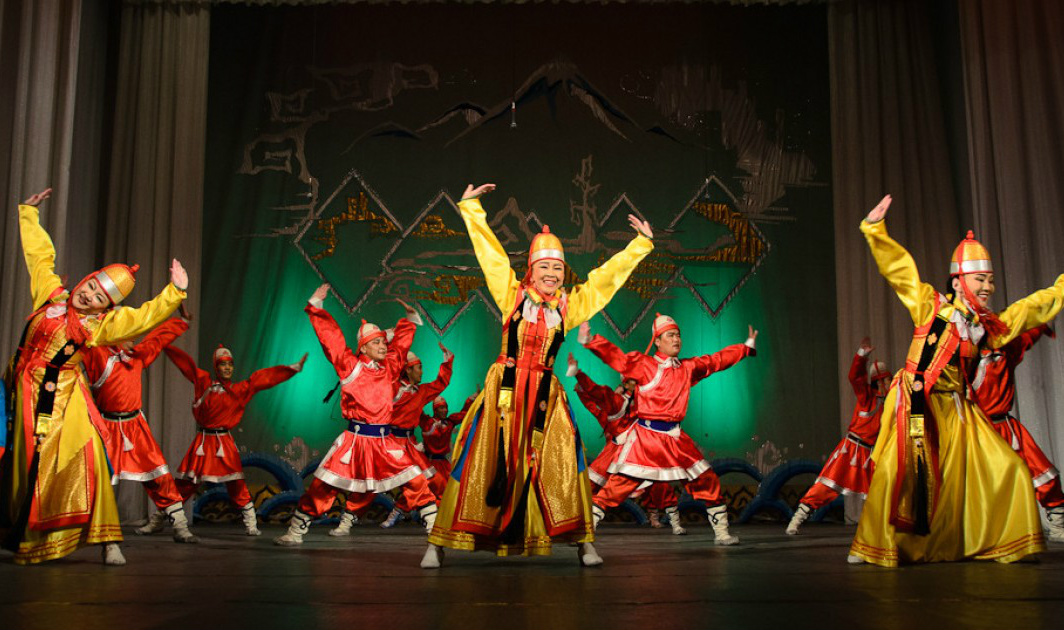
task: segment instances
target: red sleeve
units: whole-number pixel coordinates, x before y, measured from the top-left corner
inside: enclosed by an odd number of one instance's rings
[[[848,376],[849,381],[857,398],[858,404],[864,407],[868,405],[874,396],[871,386],[868,382],[867,373],[868,355],[862,356],[858,353],[854,357]]]
[[[299,371],[290,366],[275,366],[258,370],[252,373],[247,381],[250,389],[249,395],[253,395],[258,392],[278,385],[293,377]]]
[[[397,377],[404,367],[407,355],[412,345],[417,325],[405,318],[400,318],[394,328],[393,338],[389,344],[389,352],[384,361],[386,368],[393,377]]]
[[[327,359],[333,366],[339,378],[343,379],[353,370],[358,360],[357,356],[348,348],[343,334],[339,326],[329,313],[323,309],[308,304],[304,310],[308,315]]]
[[[86,373],[87,380],[90,385],[94,384],[98,380],[102,373],[109,351],[104,347],[94,347],[82,351],[82,365]]]
[[[652,377],[654,370],[649,371],[641,368],[646,365],[646,360],[654,360],[643,353],[636,352],[624,353],[617,347],[600,335],[593,335],[585,346],[589,350],[615,371],[628,377],[634,378],[639,384],[646,384]]]
[[[440,366],[437,378],[432,382],[420,387],[418,393],[424,395],[425,405],[432,401],[441,393],[445,390],[449,383],[452,375],[454,355],[452,354]]]
[[[691,367],[691,385],[695,384],[714,373],[732,367],[744,358],[756,354],[748,345],[741,343],[728,346],[715,353],[682,360]]]
[[[583,372],[579,371],[576,377],[578,385],[576,392],[578,396],[588,409],[594,414],[603,413],[608,416],[617,412],[624,400],[607,386],[597,384]],[[597,407],[599,411],[594,410],[590,405]]]
[[[1015,367],[1023,361],[1026,352],[1044,336],[1056,336],[1048,325],[1044,324],[1043,325],[1027,330],[1005,346],[1003,349],[1010,367]]]
[[[195,385],[198,390],[201,386],[205,387],[205,382],[210,382],[210,375],[205,371],[198,368],[194,360],[186,353],[178,348],[171,346],[165,346],[164,351],[167,356],[189,381]]]
[[[188,323],[179,318],[171,318],[158,326],[148,333],[141,342],[134,346],[132,355],[140,361],[144,367],[147,367],[157,359],[163,349],[189,329]]]

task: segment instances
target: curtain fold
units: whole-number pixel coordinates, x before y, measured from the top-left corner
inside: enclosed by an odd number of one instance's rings
[[[863,336],[869,335],[875,348],[873,355],[886,361],[892,372],[901,368],[913,329],[909,316],[878,272],[858,227],[865,214],[888,192],[895,198],[887,218],[890,234],[912,253],[924,280],[943,290],[947,279],[949,255],[961,236],[952,182],[944,112],[934,56],[929,2],[916,1],[878,2],[871,0],[849,0],[828,5],[832,112],[832,146],[839,364],[840,420],[844,429],[851,416],[855,397],[844,374]],[[851,501],[846,508],[851,520],[857,512]]]
[[[1064,141],[1064,43],[1064,4],[1053,0],[1016,0],[1009,2],[975,0],[959,3],[972,188],[976,233],[991,251],[996,271],[997,293],[993,302],[999,308],[1053,282],[1064,270]],[[1064,343],[1047,340],[1027,354],[1018,375],[1018,415],[1053,461],[1064,451],[1064,431],[1059,424],[1064,417]]]

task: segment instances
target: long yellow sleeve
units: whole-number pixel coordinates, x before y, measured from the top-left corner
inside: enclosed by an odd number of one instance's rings
[[[470,237],[475,253],[484,275],[488,289],[500,310],[506,315],[515,305],[519,284],[510,265],[509,257],[488,224],[485,211],[477,198],[462,200],[458,206]]]
[[[164,321],[176,310],[187,296],[186,292],[178,289],[172,284],[168,284],[160,294],[136,308],[118,308],[110,310],[93,333],[87,345],[91,347],[109,345],[144,334]]]
[[[884,277],[908,310],[915,325],[919,326],[928,323],[935,315],[935,306],[936,290],[929,284],[921,282],[919,272],[911,255],[898,243],[889,236],[884,221],[872,223],[863,220],[859,228],[865,236],[880,273]]]
[[[653,242],[644,236],[638,234],[624,249],[613,256],[602,265],[589,273],[586,282],[574,287],[570,293],[565,323],[566,332],[573,329],[589,319],[606,306],[627,280],[630,275],[638,265],[654,248]]]
[[[1049,322],[1064,308],[1064,273],[1057,278],[1055,283],[1051,287],[1036,292],[1009,305],[999,316],[1002,322],[1009,326],[1010,332],[1005,336],[991,338],[989,342],[991,347],[1002,347],[1017,336],[1028,330]]]
[[[31,282],[31,293],[34,309],[39,308],[61,284],[61,279],[54,272],[56,252],[50,237],[46,230],[40,225],[38,208],[27,205],[19,205],[19,219],[22,247]]]

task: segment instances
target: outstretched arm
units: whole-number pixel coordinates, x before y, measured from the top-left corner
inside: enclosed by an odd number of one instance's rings
[[[744,343],[731,345],[715,353],[684,360],[684,363],[692,363],[691,384],[693,385],[712,374],[719,371],[730,368],[746,357],[756,355],[755,345],[758,332],[752,326],[748,326],[749,333],[748,338]]]
[[[604,308],[621,288],[638,265],[653,249],[652,233],[648,224],[630,215],[629,219],[638,234],[624,249],[613,256],[602,265],[589,273],[586,281],[572,289],[566,314],[565,329],[570,330],[587,321]]]
[[[871,345],[870,340],[867,336],[862,341],[857,352],[855,353],[848,376],[848,379],[860,404],[865,404],[872,395],[870,386],[868,382],[867,373],[868,357],[874,348]]]
[[[248,380],[249,387],[251,395],[280,384],[291,378],[301,371],[308,354],[304,354],[296,364],[277,366],[258,370],[252,373]]]
[[[145,368],[156,360],[164,348],[170,344],[189,329],[188,322],[178,318],[171,318],[158,326],[146,335],[142,341],[134,346],[132,354],[140,360]]]
[[[613,344],[600,335],[594,335],[583,345],[601,360],[618,373],[634,378],[641,384],[645,384],[650,376],[645,369],[640,368],[648,362],[653,363],[654,359],[638,352],[624,353]]]
[[[339,326],[329,313],[322,308],[324,298],[330,286],[325,283],[313,294],[304,310],[308,315],[327,359],[333,366],[338,376],[343,379],[353,370],[358,359],[354,353],[348,348],[343,334]]]
[[[1064,274],[1061,274],[1051,287],[1036,292],[1015,302],[999,315],[1000,319],[1009,327],[1010,331],[1008,335],[990,338],[990,347],[999,347],[1003,346],[1022,333],[1042,324],[1046,324],[1054,319],[1064,306]]]
[[[177,367],[187,380],[196,385],[205,380],[210,381],[210,375],[204,370],[199,369],[193,358],[180,349],[173,346],[166,346],[163,350],[172,363]]]
[[[495,184],[486,184],[476,188],[468,186],[462,199],[458,205],[478,261],[483,272],[488,289],[497,305],[504,314],[509,312],[515,305],[519,284],[511,267],[509,257],[487,222],[486,214],[478,198],[480,195],[495,189]]]
[[[32,196],[18,207],[21,242],[25,260],[31,281],[31,293],[34,309],[40,308],[61,286],[61,279],[54,273],[56,251],[50,237],[40,223],[38,205],[50,196],[51,188]]]
[[[167,285],[159,295],[136,308],[121,308],[108,311],[101,324],[96,330],[87,345],[91,346],[113,345],[119,342],[137,337],[153,329],[169,317],[187,296],[184,290],[172,283]]]
[[[934,310],[936,291],[931,285],[921,282],[919,272],[911,255],[899,244],[888,235],[884,219],[892,199],[888,194],[869,214],[861,224],[860,229],[865,236],[880,272],[908,310],[914,323],[918,325],[926,324],[935,314]]]
[[[440,346],[443,351],[444,361],[441,363],[437,377],[433,382],[424,385],[420,388],[418,393],[423,395],[422,400],[428,402],[433,400],[443,392],[449,384],[453,371],[453,367],[454,355],[444,347],[441,342]]]

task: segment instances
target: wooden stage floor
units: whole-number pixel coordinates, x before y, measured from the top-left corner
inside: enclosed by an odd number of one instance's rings
[[[858,628],[1064,628],[1064,546],[1054,546],[1037,561],[1006,565],[978,562],[917,566],[891,570],[845,563],[853,527],[809,523],[798,537],[784,536],[782,523],[732,527],[744,544],[729,548],[714,547],[708,525],[693,525],[687,537],[629,525],[605,525],[596,544],[606,563],[601,568],[579,568],[574,549],[566,547],[546,558],[499,558],[481,553],[449,552],[442,570],[426,571],[417,567],[426,541],[421,529],[407,523],[387,532],[373,525],[357,526],[349,538],[336,539],[326,536],[327,527],[314,528],[301,549],[280,548],[271,544],[282,528],[266,527],[261,538],[244,538],[236,525],[196,525],[200,545],[177,545],[166,535],[143,538],[129,532],[123,546],[129,565],[116,568],[102,566],[97,548],[82,550],[66,559],[35,567],[15,567],[6,551],[0,555],[0,629],[21,630],[69,628],[119,630],[167,628],[286,629],[457,629],[542,630],[646,628],[695,630],[719,628],[839,629]]]

